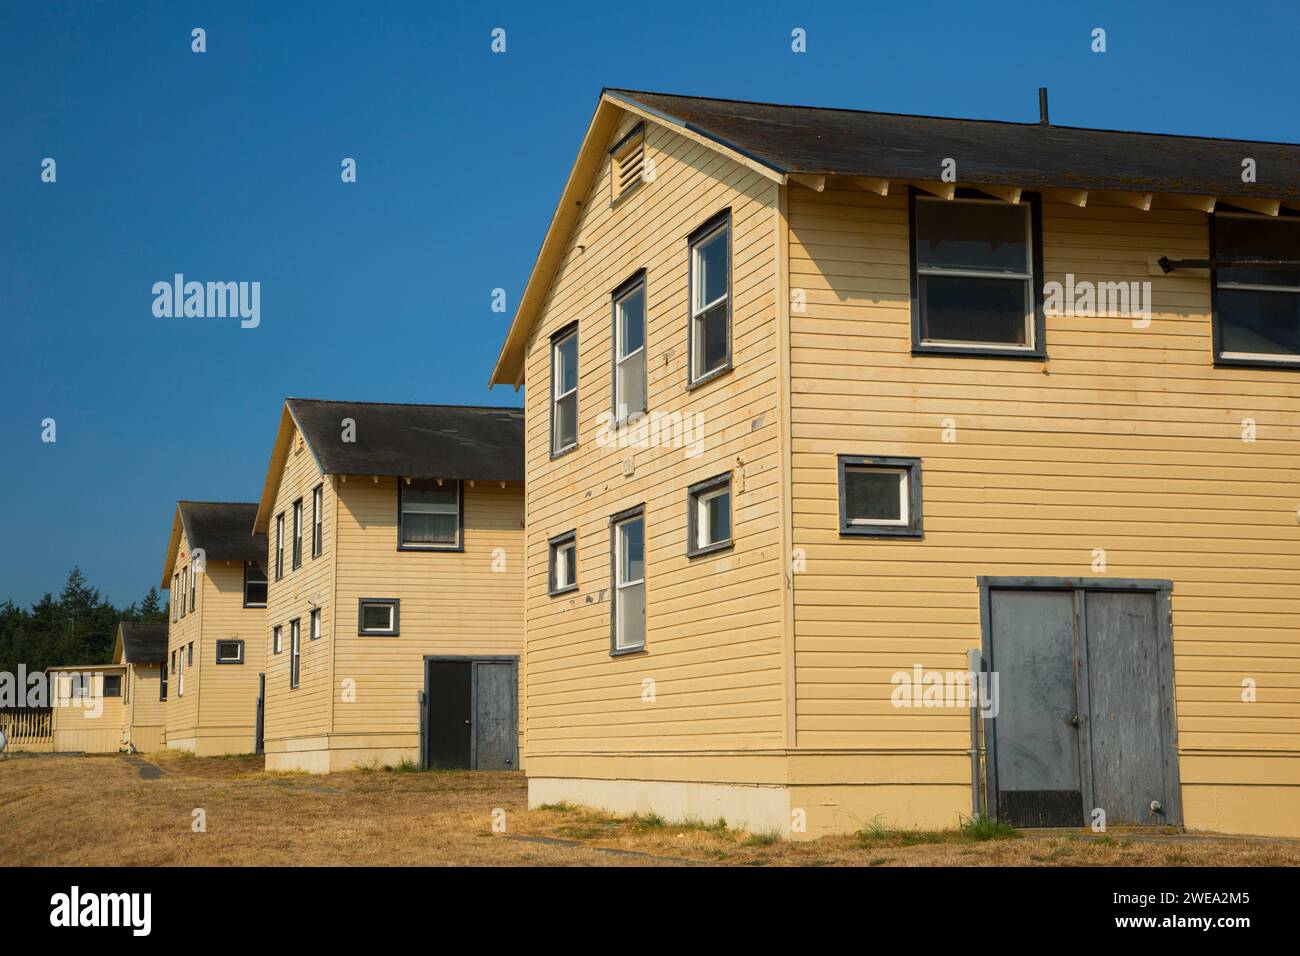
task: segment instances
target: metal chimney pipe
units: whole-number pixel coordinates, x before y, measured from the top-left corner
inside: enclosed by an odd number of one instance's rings
[[[1039,98],[1040,118],[1040,125],[1050,125],[1048,105],[1048,91],[1046,87],[1040,87],[1038,91]]]

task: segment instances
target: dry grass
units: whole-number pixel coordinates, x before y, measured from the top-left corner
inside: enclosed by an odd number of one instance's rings
[[[202,758],[170,753],[147,758],[167,771],[160,779],[143,780],[135,766],[118,756],[17,757],[0,762],[0,862],[33,865],[660,865],[664,864],[921,866],[932,865],[1300,865],[1300,842],[1115,834],[1100,839],[1074,835],[986,840],[959,830],[933,832],[893,831],[872,824],[860,834],[801,843],[728,829],[722,820],[676,826],[651,815],[622,819],[566,805],[527,811],[525,781],[520,773],[398,772],[381,768],[322,776],[265,772],[258,757]],[[493,812],[504,809],[508,835],[493,833]],[[206,833],[191,831],[194,809],[206,813]]]

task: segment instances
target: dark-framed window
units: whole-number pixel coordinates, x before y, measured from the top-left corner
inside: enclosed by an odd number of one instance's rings
[[[551,340],[551,402],[550,406],[551,444],[551,457],[557,457],[578,445],[578,368],[579,350],[578,327],[576,321],[556,332]]]
[[[177,654],[176,658],[177,664],[176,670],[177,694],[178,697],[183,697],[185,686],[184,678],[185,670],[185,648],[183,646],[177,649]]]
[[[321,612],[320,608],[315,608],[310,611],[309,620],[309,641],[319,640],[321,636]]]
[[[398,550],[461,550],[463,535],[463,493],[462,482],[458,480],[418,479],[398,479]]]
[[[552,537],[548,542],[548,594],[552,596],[577,590],[576,551],[576,529]]]
[[[170,653],[171,665],[171,669],[174,674],[177,669],[177,649],[172,649]]]
[[[112,675],[104,674],[102,680],[102,697],[106,698],[122,696],[122,679],[121,675]]]
[[[187,658],[186,662],[187,666],[193,666],[193,654],[194,642],[192,641],[187,644]]]
[[[1212,269],[1214,364],[1228,366],[1300,368],[1300,268],[1265,268],[1238,268]],[[1246,213],[1216,212],[1211,218],[1211,242],[1213,259],[1265,259],[1300,260],[1300,215],[1266,216]]]
[[[180,617],[185,619],[187,612],[187,596],[189,589],[189,568],[185,567],[181,569],[180,584]]]
[[[299,687],[301,648],[300,619],[295,619],[290,622],[290,689]]]
[[[197,558],[192,557],[190,568],[189,597],[189,611],[194,612],[196,608],[197,582],[199,567]]]
[[[694,557],[728,549],[733,545],[732,510],[732,472],[727,472],[692,485],[688,488],[687,517],[688,543],[687,556]]]
[[[646,642],[646,573],[645,550],[645,509],[643,504],[611,516],[611,575],[614,593],[611,602],[611,654],[616,655],[644,650]]]
[[[274,564],[275,572],[275,578],[277,581],[283,579],[284,561],[284,537],[285,517],[283,513],[276,516],[276,548]]]
[[[976,197],[961,189],[952,200],[923,195],[913,188],[909,198],[912,341],[912,352],[1045,359],[1045,313],[1043,308],[1040,200],[1035,194],[1026,194],[1019,203]]]
[[[302,566],[303,522],[303,499],[299,498],[292,505],[292,544],[291,569],[296,570]]]
[[[716,215],[688,237],[688,301],[689,305],[688,356],[688,389],[729,371],[732,365],[731,212],[729,208]]]
[[[283,650],[283,630],[281,625],[275,625],[272,630],[272,654],[280,654]]]
[[[892,537],[923,537],[922,510],[921,458],[839,455],[838,463],[840,534],[846,536]]]
[[[358,602],[358,635],[398,636],[400,632],[400,600],[384,598],[360,598]]]
[[[159,700],[165,702],[168,698],[168,665],[165,659],[160,666],[160,679]]]
[[[311,553],[313,559],[320,556],[323,550],[323,485],[317,485],[312,491],[312,544]]]
[[[244,641],[233,639],[221,639],[216,641],[215,663],[220,664],[244,664]]]
[[[645,181],[646,145],[645,124],[642,122],[633,127],[610,151],[611,206],[617,203],[631,193]]]
[[[171,605],[171,618],[174,623],[179,620],[180,609],[178,596],[180,589],[179,583],[180,579],[179,573],[173,574],[173,583],[169,597],[169,601]]]
[[[243,606],[247,608],[263,608],[267,607],[268,587],[266,574],[255,561],[244,561],[244,593]]]
[[[612,414],[615,422],[621,424],[630,416],[647,410],[647,348],[646,337],[648,300],[645,269],[641,269],[611,293],[612,309],[613,362]]]

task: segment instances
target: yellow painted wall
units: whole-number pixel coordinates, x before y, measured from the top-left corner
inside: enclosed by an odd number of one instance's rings
[[[165,744],[165,702],[160,700],[161,667],[155,664],[127,664],[124,683],[126,700],[124,708],[123,729],[123,743],[131,745],[139,752],[149,752],[161,749]]]
[[[651,123],[646,143],[656,176],[611,208],[608,163],[590,191],[531,338],[526,355],[528,538],[526,591],[528,612],[527,747],[530,773],[606,773],[627,753],[702,753],[782,747],[785,735],[778,423],[776,296],[777,187],[770,181],[698,144]],[[680,448],[634,448],[600,440],[612,403],[611,292],[642,267],[647,273],[648,412],[703,415],[703,440],[697,457]],[[733,372],[687,391],[687,235],[728,206],[732,209]],[[610,515],[644,502],[647,540],[647,652],[610,657]],[[575,319],[579,322],[579,447],[551,461],[549,427],[550,336]],[[735,549],[711,556],[686,558],[687,486],[732,470]],[[548,597],[548,538],[577,529],[577,592]],[[610,146],[634,125],[629,117],[611,137]],[[711,761],[702,761],[704,772],[724,773]],[[646,700],[647,681],[654,681],[654,703]]]
[[[53,713],[53,752],[116,753],[120,748],[124,714],[124,700],[122,696],[103,697],[104,675],[122,675],[124,668],[108,666],[101,668],[92,666],[66,669],[55,681]],[[90,696],[86,698],[72,698],[72,682],[70,673],[92,674]]]

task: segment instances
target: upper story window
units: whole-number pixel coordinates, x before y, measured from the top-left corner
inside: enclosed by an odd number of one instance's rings
[[[179,595],[180,611],[180,617],[185,618],[187,611],[187,596],[189,589],[189,567],[182,568],[180,580],[180,591]]]
[[[698,483],[688,488],[688,543],[687,554],[692,557],[726,549],[732,546],[732,513],[731,472]]]
[[[178,596],[180,594],[179,573],[173,575],[172,586],[169,601],[171,605],[171,618],[174,623],[179,620],[180,600]]]
[[[578,329],[576,323],[556,333],[552,340],[551,376],[552,382],[551,430],[551,455],[556,456],[578,444]]]
[[[243,606],[249,608],[266,607],[268,590],[266,574],[255,561],[246,561],[244,568],[244,595]]]
[[[631,415],[647,410],[646,327],[647,296],[645,274],[643,269],[613,292],[614,376],[614,419],[621,424]]]
[[[646,141],[644,124],[638,124],[610,150],[611,205],[629,194],[646,179]]]
[[[1222,365],[1267,365],[1300,366],[1300,267],[1293,265],[1281,268],[1239,267],[1214,269],[1214,320],[1215,362]],[[1221,212],[1213,218],[1214,259],[1245,259],[1300,260],[1300,216],[1269,217]]]
[[[576,529],[554,537],[548,543],[549,570],[548,593],[553,596],[576,589]]]
[[[303,520],[303,501],[300,497],[293,503],[292,510],[293,531],[292,544],[292,569],[296,570],[302,566]]]
[[[279,654],[283,651],[282,636],[282,626],[278,625],[273,627],[272,634],[272,654]]]
[[[199,569],[197,558],[192,557],[190,569],[189,596],[188,594],[189,609],[192,613],[196,608],[197,580]]]
[[[122,695],[122,679],[121,675],[103,675],[102,696],[106,698],[111,697],[118,697]]]
[[[276,517],[275,542],[275,557],[274,561],[275,575],[276,580],[282,579],[284,567],[284,531],[285,525],[284,514],[282,513]]]
[[[428,479],[399,479],[399,549],[452,550],[461,548],[462,513],[460,481]]]
[[[915,352],[1045,358],[1041,286],[1035,281],[1039,224],[1038,202],[1031,197],[1019,203],[971,198],[944,199],[913,194],[912,205],[913,250],[912,343]]]
[[[320,608],[315,608],[310,611],[309,622],[309,640],[314,641],[320,639],[322,633],[321,628],[321,612]]]
[[[611,652],[615,654],[644,649],[646,634],[646,585],[644,508],[640,506],[611,518],[614,579],[614,599],[611,604],[612,621]]]
[[[731,218],[728,210],[703,225],[689,239],[689,283],[690,325],[688,345],[689,359],[689,373],[688,386],[693,386],[731,367]]]
[[[165,659],[160,667],[160,677],[159,700],[166,701],[168,697],[168,665]]]
[[[313,559],[321,555],[323,548],[323,485],[318,485],[312,492],[312,555]]]

